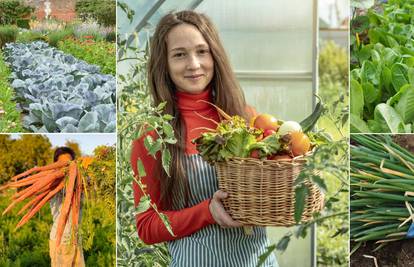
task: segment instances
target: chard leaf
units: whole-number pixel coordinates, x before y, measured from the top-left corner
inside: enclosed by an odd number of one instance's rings
[[[350,114],[350,131],[353,133],[367,133],[371,132],[366,123],[366,122],[359,117],[353,114]]]
[[[369,82],[364,82],[362,84],[364,99],[365,103],[372,103],[376,101],[379,95],[379,90],[378,90]]]
[[[402,118],[405,123],[413,122],[414,120],[414,86],[408,85],[410,86],[405,88],[407,89],[402,94],[400,99],[395,107],[395,110],[400,114]]]
[[[395,133],[405,132],[403,121],[400,115],[390,106],[384,103],[380,103],[382,104],[377,105],[374,112],[374,117],[375,121],[379,123],[384,131],[384,132]]]
[[[392,83],[396,91],[399,91],[402,86],[409,83],[408,81],[407,74],[408,71],[406,66],[400,63],[396,63],[392,66],[391,70],[392,76]]]
[[[380,73],[376,65],[370,61],[367,60],[362,63],[361,72],[361,78],[362,82],[370,82],[374,85],[376,86],[379,84],[380,78],[379,80],[380,74]]]
[[[351,104],[350,113],[353,114],[358,117],[362,118],[362,114],[364,105],[364,97],[363,90],[360,84],[355,80],[351,80],[350,87]]]

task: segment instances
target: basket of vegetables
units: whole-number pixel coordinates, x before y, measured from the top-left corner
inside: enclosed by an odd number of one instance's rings
[[[295,211],[295,181],[316,144],[312,141],[313,135],[309,133],[320,116],[323,110],[323,105],[319,102],[311,115],[300,123],[289,121],[279,121],[267,114],[262,114],[252,119],[249,124],[242,118],[238,116],[231,117],[216,107],[223,119],[217,124],[217,128],[204,133],[198,138],[193,141],[203,159],[216,167],[220,189],[228,193],[229,197],[223,201],[223,205],[232,218],[246,225],[275,226],[291,226],[297,224],[294,217]],[[304,209],[300,221],[307,221],[311,219],[314,212],[322,210],[322,194],[316,185],[306,181],[308,192]]]

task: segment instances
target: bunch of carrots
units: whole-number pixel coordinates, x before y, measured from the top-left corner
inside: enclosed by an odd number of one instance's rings
[[[16,230],[26,223],[53,197],[60,191],[65,189],[65,196],[62,205],[57,229],[56,246],[60,245],[63,233],[70,214],[72,215],[72,232],[77,238],[79,215],[80,211],[82,190],[86,189],[84,185],[86,182],[82,176],[81,167],[86,167],[92,162],[91,158],[80,158],[77,160],[60,162],[60,161],[41,167],[35,167],[13,177],[10,182],[0,187],[0,191],[12,188],[18,189],[16,193],[11,197],[12,203],[3,211],[2,216],[9,211],[17,204],[25,200],[30,199],[19,211],[18,215],[29,209],[16,226]],[[74,242],[78,242],[75,237]]]

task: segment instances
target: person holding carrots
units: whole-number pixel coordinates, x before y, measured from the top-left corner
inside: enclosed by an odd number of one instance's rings
[[[58,230],[64,227],[59,227],[59,220],[62,213],[62,208],[65,197],[65,192],[62,190],[53,197],[50,201],[50,205],[53,218],[53,225],[50,234],[49,247],[52,267],[81,267],[85,266],[83,252],[79,235],[72,231],[72,211],[68,216],[66,225],[64,228],[62,237],[60,241],[60,245],[56,244],[56,240],[59,235]],[[70,147],[58,147],[54,153],[54,162],[64,162],[75,160],[75,153]],[[78,221],[80,223],[81,215],[81,207],[80,209]]]
[[[206,102],[213,103],[230,115],[239,115],[248,120],[255,115],[254,109],[247,105],[242,91],[235,77],[215,27],[205,15],[191,11],[182,11],[165,15],[158,24],[151,42],[148,66],[148,82],[155,106],[166,101],[165,113],[173,116],[172,124],[178,143],[169,145],[169,150],[172,155],[170,173],[170,178],[163,169],[159,154],[156,159],[149,155],[143,140],[149,136],[153,139],[159,138],[154,130],[134,141],[131,156],[131,164],[135,174],[138,175],[137,164],[139,158],[143,164],[147,174],[141,179],[146,187],[146,191],[161,212],[167,216],[171,224],[174,235],[170,234],[156,211],[152,207],[136,216],[136,224],[139,237],[147,244],[167,242],[172,259],[170,266],[237,266],[244,267],[257,265],[259,256],[264,253],[269,244],[264,227],[253,227],[253,235],[245,235],[241,224],[231,218],[222,206],[222,200],[227,197],[227,193],[219,190],[215,169],[202,159],[192,141],[205,131],[201,128],[214,128],[220,119],[216,109]],[[133,185],[135,204],[137,206],[144,193],[135,181]],[[273,254],[268,257],[263,266],[279,266]]]

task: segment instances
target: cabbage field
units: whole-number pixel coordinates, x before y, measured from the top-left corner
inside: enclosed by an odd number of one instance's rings
[[[116,82],[112,75],[102,74],[99,66],[89,64],[57,49],[42,41],[27,43],[7,43],[3,50],[4,58],[11,71],[11,86],[14,90],[16,95],[16,101],[23,114],[23,127],[32,132],[115,132],[116,124],[115,98]]]

